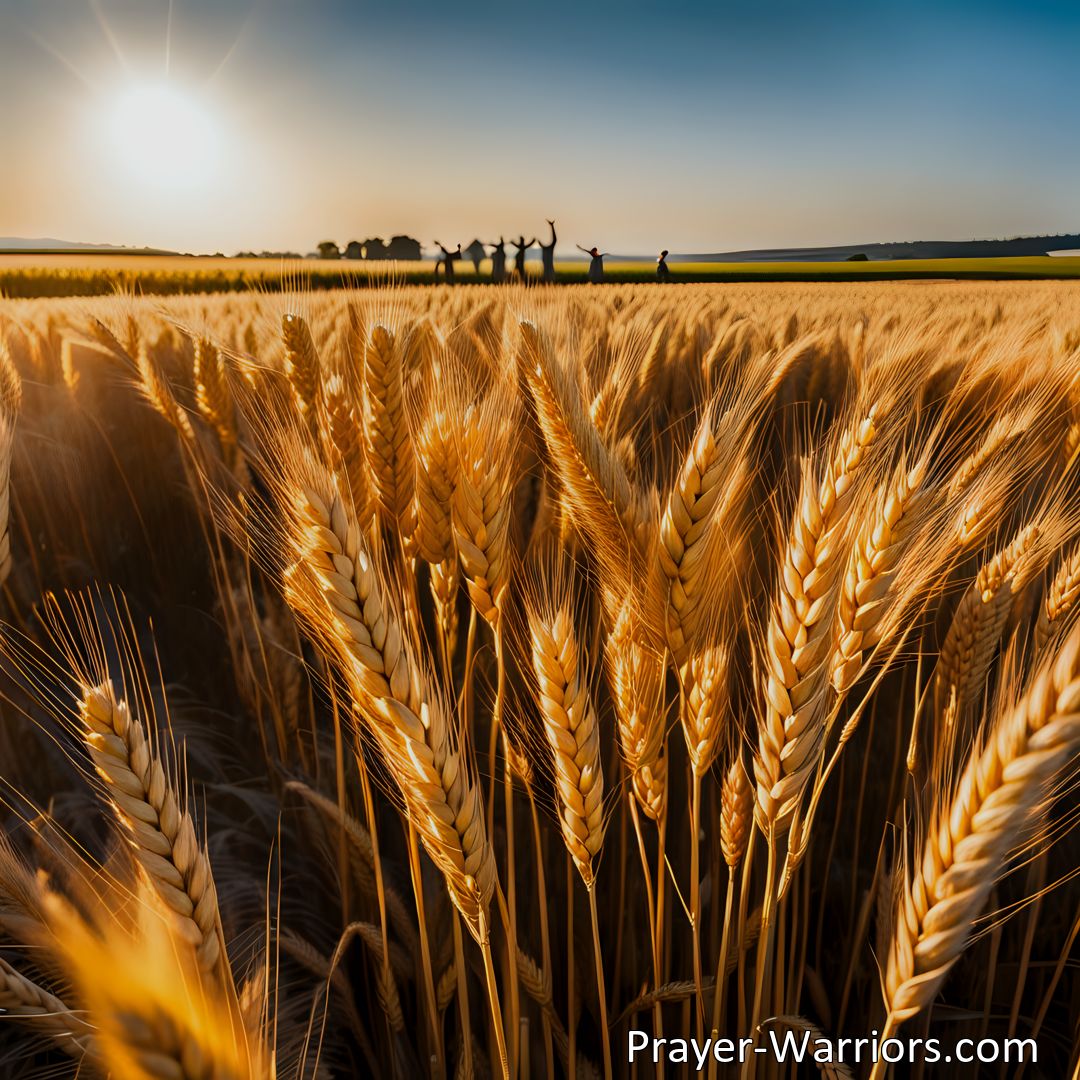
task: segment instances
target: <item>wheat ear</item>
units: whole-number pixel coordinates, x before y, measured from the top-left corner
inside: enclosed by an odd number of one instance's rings
[[[365,355],[363,386],[365,453],[379,510],[387,524],[397,529],[403,538],[411,538],[415,524],[415,455],[404,403],[404,368],[402,351],[394,335],[385,326],[377,325],[372,329]]]
[[[603,783],[597,718],[590,695],[582,656],[568,607],[564,604],[546,612],[530,611],[529,622],[532,660],[544,730],[553,758],[563,840],[587,888],[591,890],[595,882],[595,860],[602,846],[604,827],[603,804]]]
[[[58,894],[46,893],[43,906],[52,932],[48,945],[68,970],[80,1003],[95,1024],[94,1049],[107,1075],[143,1080],[255,1080],[274,1075],[273,1066],[260,1037],[249,1036],[235,999],[221,993],[221,987],[201,976],[188,943],[169,932],[172,928],[159,917],[154,896],[138,896],[134,910],[138,920],[132,927],[120,924],[111,910],[100,911],[100,925],[89,926]]]
[[[740,532],[731,517],[743,507],[752,477],[746,455],[739,451],[733,461],[731,439],[716,440],[717,428],[737,427],[737,417],[727,412],[717,422],[710,407],[701,419],[691,447],[686,456],[668,498],[661,521],[658,551],[661,567],[669,583],[666,622],[667,638],[676,666],[682,666],[703,622],[710,618],[708,599],[713,591],[724,584],[737,562]]]
[[[682,669],[684,703],[680,716],[683,732],[692,769],[695,776],[701,778],[709,771],[716,759],[722,745],[721,734],[728,703],[729,650],[725,644],[719,643],[707,646],[691,655]]]
[[[34,1031],[46,1036],[67,1053],[75,1057],[93,1056],[93,1026],[72,1010],[60,999],[18,971],[4,959],[0,957],[0,1009],[3,1015],[17,1020]]]
[[[312,626],[321,645],[341,660],[343,671],[403,797],[410,818],[431,857],[442,872],[454,902],[479,941],[481,934],[481,912],[487,908],[495,883],[494,862],[484,826],[481,795],[452,733],[452,723],[430,677],[420,667],[403,632],[403,621],[392,605],[357,523],[329,477],[317,476],[294,493],[294,545],[298,557],[288,595],[299,615]],[[311,574],[315,592],[298,586],[297,574]]]
[[[725,862],[733,872],[743,859],[748,845],[753,821],[753,791],[743,761],[737,757],[725,774],[721,789],[721,816],[720,821],[721,849]]]
[[[460,472],[459,445],[451,426],[449,409],[436,403],[432,390],[431,398],[418,428],[416,439],[416,542],[420,555],[430,566],[429,585],[434,605],[445,669],[449,671],[456,649],[458,626],[457,599],[460,577],[453,525],[453,511]]]
[[[415,445],[417,466],[416,477],[416,544],[421,557],[430,564],[440,564],[454,557],[455,553],[452,519],[452,511],[460,470],[457,442],[448,411],[431,401],[418,427]]]
[[[515,479],[513,444],[517,413],[509,398],[495,391],[490,391],[485,401],[470,414],[458,442],[459,474],[453,502],[453,526],[455,542],[470,597],[478,613],[497,631],[499,627],[511,576],[510,527],[513,513],[512,492]]]
[[[325,390],[328,432],[337,462],[337,472],[341,487],[351,495],[358,520],[366,524],[372,511],[370,485],[365,459],[361,416],[355,407],[346,381],[338,374],[326,379]]]
[[[1045,599],[1040,609],[1036,629],[1036,648],[1043,648],[1055,629],[1074,607],[1080,594],[1080,545],[1076,545],[1063,559],[1047,589]]]
[[[831,662],[831,682],[837,693],[844,693],[852,686],[862,669],[865,657],[881,640],[882,621],[888,608],[900,558],[910,537],[921,506],[929,499],[924,485],[928,460],[924,458],[909,470],[899,466],[890,483],[885,486],[873,511],[857,537],[840,591],[837,609],[836,642]]]
[[[645,497],[635,489],[617,456],[608,449],[590,418],[580,390],[565,367],[554,358],[550,344],[532,323],[524,322],[520,325],[521,347],[518,360],[547,449],[548,461],[559,480],[564,498],[563,509],[569,509],[574,526],[591,542],[592,552],[610,589],[602,592],[606,603],[611,596],[619,597],[617,605],[607,613],[613,625],[623,598],[633,593],[639,597],[644,627],[660,648],[663,604],[658,562],[650,557],[654,536],[651,530],[652,512]]]
[[[1011,443],[1028,431],[1037,416],[1037,411],[1029,407],[1017,412],[1010,412],[996,419],[986,431],[980,444],[957,466],[946,487],[946,498],[950,501],[954,500],[967,490],[990,461],[996,457]]]
[[[951,709],[961,709],[984,680],[1008,616],[1013,596],[1030,576],[1033,567],[1032,550],[1039,537],[1039,527],[1031,523],[980,568],[975,579],[960,601],[940,650],[936,680],[941,705],[952,702]]]
[[[662,817],[667,795],[667,768],[664,750],[665,732],[663,701],[664,659],[644,638],[634,614],[632,604],[626,603],[605,643],[605,658],[611,695],[615,710],[620,748],[629,773],[634,795],[646,816],[658,821]]]
[[[767,627],[765,709],[754,766],[757,788],[756,818],[763,831],[782,833],[787,829],[812,769],[823,732],[823,688],[826,684],[828,652],[833,640],[832,614],[839,570],[841,544],[847,525],[847,510],[855,477],[876,434],[875,415],[874,411],[845,432],[821,482],[816,484],[805,471],[795,519],[784,550],[775,599]]]
[[[324,406],[324,381],[321,361],[307,321],[298,314],[288,313],[282,316],[281,324],[284,349],[284,369],[297,407],[314,435],[320,430]]]
[[[194,342],[193,371],[197,406],[200,413],[217,433],[224,451],[229,454],[236,445],[238,434],[236,424],[235,405],[225,370],[222,355],[209,340],[198,338]]]
[[[84,737],[96,770],[103,781],[105,793],[137,859],[159,897],[176,918],[179,933],[195,948],[200,969],[211,972],[223,955],[221,926],[216,893],[208,859],[198,842],[193,819],[183,804],[151,743],[143,723],[131,713],[125,701],[117,699],[110,681],[97,686],[84,688],[79,710]]]
[[[999,712],[982,745],[974,747],[955,787],[933,810],[920,854],[904,878],[894,919],[884,982],[890,1025],[896,1025],[930,1005],[953,964],[966,946],[997,878],[1005,871],[1009,859],[1052,800],[1052,788],[1071,765],[1080,740],[1080,627],[1075,628],[1055,655],[1045,663],[1016,704]]]
[[[159,361],[144,341],[140,341],[137,349],[136,366],[140,389],[148,402],[179,433],[187,440],[194,441],[194,433],[189,416],[184,408],[179,404]]]

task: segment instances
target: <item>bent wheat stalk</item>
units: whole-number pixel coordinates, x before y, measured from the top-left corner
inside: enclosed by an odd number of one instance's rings
[[[1080,740],[1080,629],[1077,625],[1055,655],[1044,664],[1016,705],[1001,709],[987,733],[984,745],[974,747],[954,788],[933,807],[922,848],[910,868],[900,864],[897,873],[903,884],[892,921],[884,983],[885,1002],[888,1012],[886,1034],[930,1005],[949,971],[966,946],[997,878],[1006,871],[1009,859],[1052,805],[1054,785],[1070,778]],[[872,1074],[875,1079],[883,1072],[879,1062]]]
[[[495,868],[483,821],[481,795],[456,740],[446,706],[413,654],[402,619],[395,610],[358,525],[330,478],[313,467],[308,483],[293,489],[292,547],[299,559],[293,565],[288,591],[290,603],[314,631],[320,644],[340,660],[342,671],[401,792],[408,814],[430,856],[444,875],[451,896],[477,941],[481,941],[479,912],[489,903],[495,883]]]

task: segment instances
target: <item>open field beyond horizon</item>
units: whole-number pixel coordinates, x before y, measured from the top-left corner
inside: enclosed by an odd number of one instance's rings
[[[696,1061],[686,1039],[720,1035],[804,1047],[804,1064],[713,1053],[713,1080],[887,1079],[865,1040],[926,1059],[929,1075],[971,1078],[1076,1076],[1080,1005],[1080,282],[849,282],[538,289],[421,288],[0,300],[0,1056],[11,1076],[299,1080],[361,1077],[654,1077],[651,1046],[628,1065],[631,1030],[666,1039],[669,1062]],[[962,1039],[999,1055],[984,1067],[958,1065]]]
[[[436,281],[433,261],[399,263],[340,260],[291,260],[144,255],[74,253],[58,254],[0,253],[0,297],[102,295],[117,291],[164,295],[188,292],[197,293],[291,289],[299,282],[315,290],[371,284],[430,284]],[[827,281],[929,279],[980,280],[1069,279],[1080,277],[1080,255],[1012,258],[908,260],[853,262],[671,263],[672,281],[681,283],[791,281]],[[655,263],[607,261],[607,278],[613,282],[647,282],[655,279]],[[559,283],[579,283],[585,281],[586,263],[572,260],[556,263]],[[457,279],[461,285],[487,281],[491,263],[483,262],[478,276],[467,259],[458,264]],[[529,262],[529,278],[539,276],[539,265]]]

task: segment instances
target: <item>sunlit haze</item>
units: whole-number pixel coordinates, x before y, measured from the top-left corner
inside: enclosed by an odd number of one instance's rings
[[[164,191],[197,187],[210,188],[217,173],[226,167],[225,151],[214,115],[191,95],[173,85],[136,82],[121,92],[103,113],[108,123],[110,138],[102,147],[104,163],[113,165],[118,188],[126,192],[134,188],[152,199]],[[97,120],[92,115],[88,122],[96,128]]]
[[[548,216],[560,222],[560,248],[596,244],[614,252],[709,252],[743,248],[1035,234],[1080,230],[1080,145],[1074,137],[1080,99],[1074,59],[1080,54],[1080,8],[1057,3],[604,3],[372,5],[341,0],[0,0],[0,115],[5,151],[0,177],[0,236],[45,237],[203,252],[274,249],[307,252],[320,242],[408,232],[427,244],[543,232]]]

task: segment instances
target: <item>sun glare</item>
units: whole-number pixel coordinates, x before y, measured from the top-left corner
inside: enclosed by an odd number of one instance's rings
[[[214,175],[220,160],[221,140],[214,118],[197,99],[173,86],[161,84],[131,86],[116,98],[109,112],[110,147],[116,162],[127,174],[140,183],[160,189],[179,190],[204,186]]]

